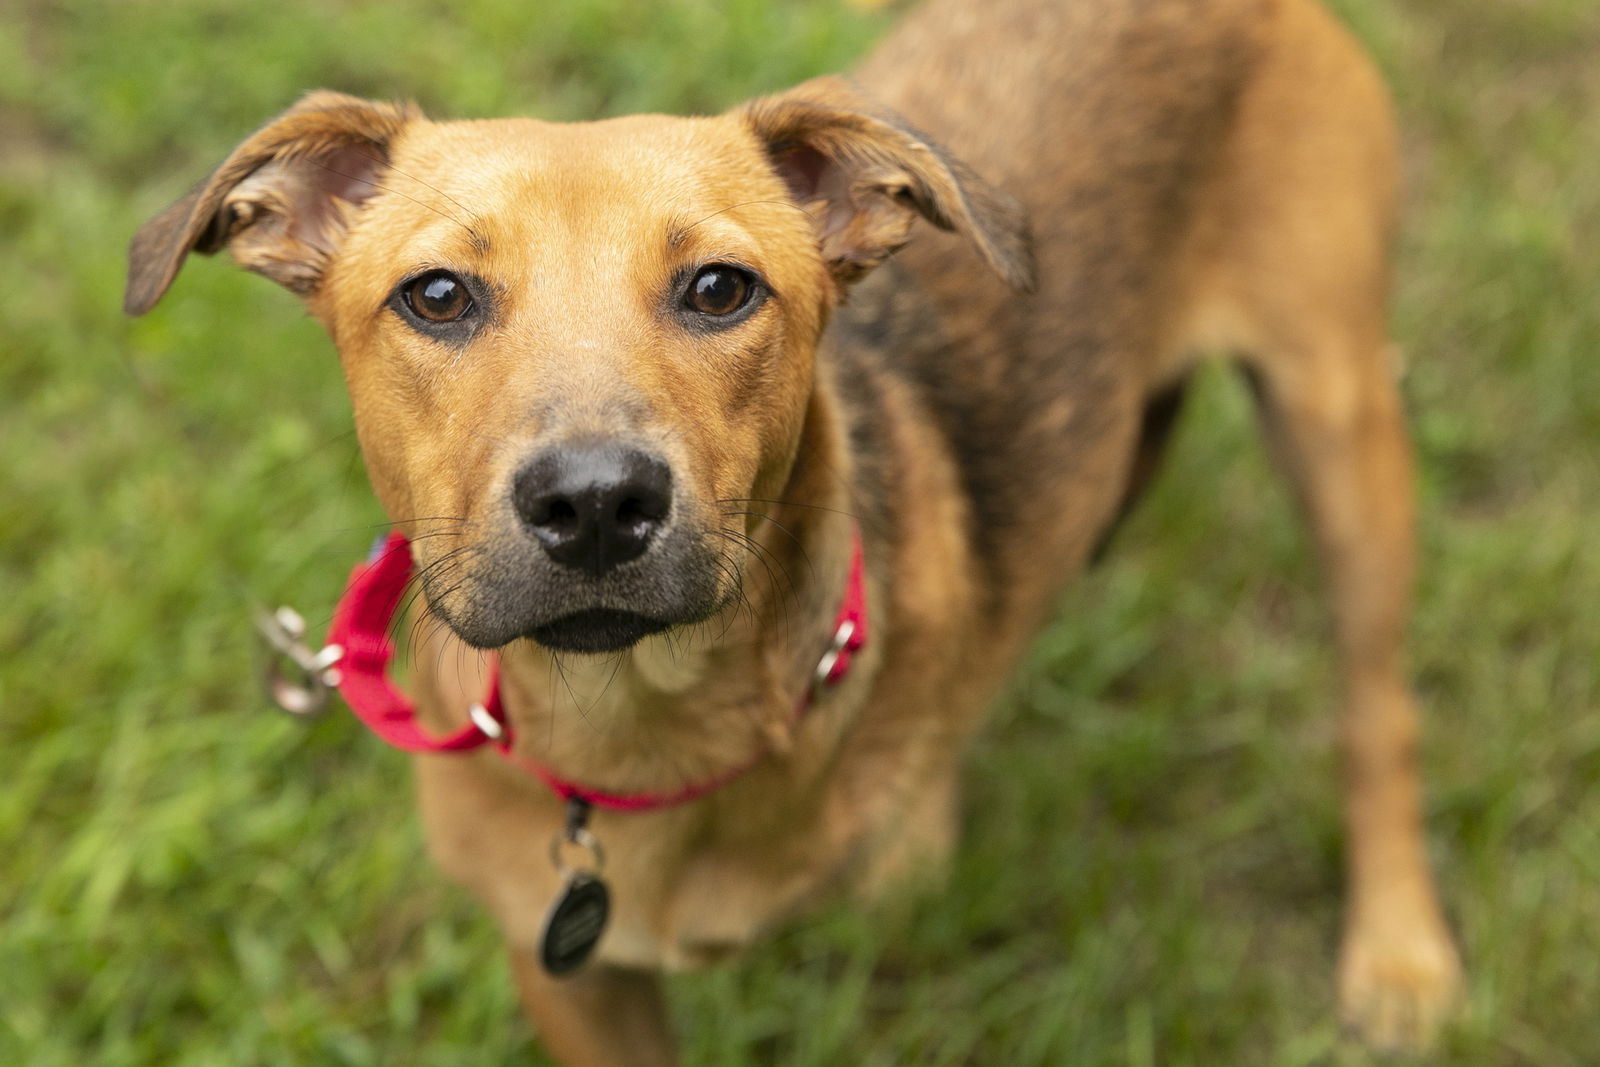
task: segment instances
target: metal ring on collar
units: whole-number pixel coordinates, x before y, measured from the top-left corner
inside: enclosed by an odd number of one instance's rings
[[[853,620],[845,619],[839,625],[828,648],[819,661],[815,670],[812,683],[813,691],[830,681],[830,676],[840,656],[855,632],[855,624]]]
[[[605,860],[604,852],[599,842],[589,830],[580,827],[570,832],[559,833],[552,839],[550,850],[551,862],[558,872],[564,876],[575,871],[592,874],[597,874],[603,869]],[[568,845],[587,851],[594,861],[591,867],[569,867],[563,860],[565,850]]]

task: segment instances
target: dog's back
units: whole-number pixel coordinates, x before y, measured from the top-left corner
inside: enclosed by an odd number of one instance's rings
[[[947,235],[924,233],[896,262],[918,284],[909,296],[901,278],[869,278],[841,318],[848,345],[883,352],[883,365],[918,382],[962,467],[972,508],[973,542],[990,572],[1001,616],[1015,597],[1023,629],[1045,608],[1056,581],[1081,565],[1144,470],[1136,458],[1166,427],[1148,425],[1172,412],[1161,391],[1177,387],[1200,349],[1259,344],[1241,322],[1270,312],[1244,305],[1257,268],[1240,246],[1273,220],[1272,205],[1253,201],[1254,189],[1284,182],[1296,207],[1364,165],[1377,174],[1332,199],[1350,201],[1381,258],[1392,216],[1393,186],[1383,173],[1393,138],[1385,98],[1362,53],[1323,10],[1304,0],[1082,0],[1067,5],[1008,0],[982,5],[936,0],[918,9],[857,71],[863,87],[1028,206],[1039,264],[1040,292],[1028,299],[970,266],[970,255]],[[1349,138],[1327,138],[1326,93],[1348,110]],[[1295,109],[1304,109],[1309,143],[1261,143],[1280,132],[1294,135]],[[1264,116],[1280,129],[1259,130]]]

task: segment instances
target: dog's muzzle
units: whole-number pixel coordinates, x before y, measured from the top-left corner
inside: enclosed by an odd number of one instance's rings
[[[555,651],[598,653],[622,651],[649,635],[710,617],[732,591],[720,589],[720,576],[731,572],[711,547],[716,536],[695,521],[695,509],[675,493],[673,470],[664,459],[627,441],[600,437],[570,440],[535,453],[516,470],[505,493],[502,520],[464,560],[465,574],[448,567],[422,569],[430,600],[464,641],[491,649],[523,636]]]

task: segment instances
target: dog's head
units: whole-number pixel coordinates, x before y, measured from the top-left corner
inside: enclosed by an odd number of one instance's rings
[[[525,635],[555,650],[618,651],[650,633],[709,617],[734,598],[740,572],[725,544],[747,534],[753,502],[779,499],[794,465],[812,395],[814,347],[843,287],[906,243],[916,215],[964,235],[1005,279],[1026,288],[1033,270],[1020,208],[837,79],[820,79],[712,119],[639,116],[569,126],[522,119],[433,124],[414,110],[317,91],[244,142],[207,180],[139,231],[131,247],[126,310],[143,314],[165,293],[189,251],[229,249],[237,261],[302,295],[341,352],[368,471],[384,507],[411,535],[429,603],[468,643],[493,648]]]

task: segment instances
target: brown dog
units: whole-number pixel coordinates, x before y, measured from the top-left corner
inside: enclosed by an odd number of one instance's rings
[[[483,691],[494,648],[517,755],[567,779],[634,794],[719,787],[651,812],[595,812],[615,909],[595,960],[572,978],[547,975],[531,952],[562,879],[547,847],[562,828],[563,804],[540,779],[490,753],[418,756],[423,814],[437,861],[484,900],[506,931],[526,1006],[555,1055],[567,1064],[660,1064],[674,1058],[654,972],[720,959],[829,890],[873,890],[949,850],[962,748],[1066,579],[1078,571],[1148,474],[1187,374],[1204,352],[1235,352],[1256,385],[1264,420],[1298,489],[1326,567],[1344,679],[1350,867],[1339,989],[1346,1017],[1382,1044],[1424,1040],[1455,995],[1459,966],[1437,904],[1420,833],[1414,708],[1402,664],[1413,567],[1411,460],[1386,349],[1387,266],[1396,202],[1395,142],[1385,91],[1356,47],[1312,0],[932,1],[847,82],[826,77],[712,118],[631,117],[574,126],[519,120],[434,124],[413,110],[318,91],[269,124],[133,241],[127,309],[141,314],[160,298],[190,250],[219,250],[301,294],[340,349],[371,480],[387,512],[413,539],[434,634],[412,682],[432,730],[459,727]],[[832,630],[857,531],[863,544],[870,639],[846,676],[795,717]],[[956,237],[930,236],[894,260],[919,216]]]

